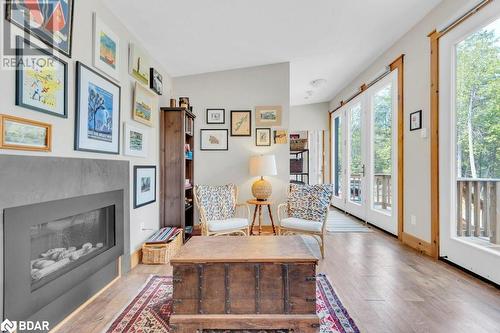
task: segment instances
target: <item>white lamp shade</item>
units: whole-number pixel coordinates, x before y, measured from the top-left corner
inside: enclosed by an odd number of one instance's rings
[[[249,169],[251,176],[270,176],[277,175],[277,169],[275,155],[259,155],[257,156],[253,156],[250,158]]]

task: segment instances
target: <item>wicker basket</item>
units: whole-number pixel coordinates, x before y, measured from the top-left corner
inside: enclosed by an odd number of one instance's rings
[[[298,151],[306,149],[308,141],[307,139],[294,139],[290,141],[290,150],[293,151]]]
[[[164,264],[168,263],[171,258],[176,255],[176,254],[183,244],[183,232],[181,231],[172,241],[168,243],[148,244],[143,244],[142,249],[142,264]]]

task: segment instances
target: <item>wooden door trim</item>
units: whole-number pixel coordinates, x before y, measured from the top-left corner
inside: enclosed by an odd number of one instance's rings
[[[398,71],[398,125],[397,144],[398,142],[397,166],[398,188],[398,217],[397,215],[398,223],[398,238],[400,241],[404,241],[403,237],[404,229],[404,121],[405,117],[404,110],[404,54],[402,54],[389,65],[391,72],[397,69]]]

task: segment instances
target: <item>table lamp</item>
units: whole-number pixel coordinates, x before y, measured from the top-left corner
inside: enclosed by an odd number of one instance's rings
[[[256,156],[252,156],[250,159],[249,166],[250,176],[258,176],[261,178],[254,182],[252,186],[252,193],[255,198],[259,201],[265,201],[271,196],[272,192],[272,186],[270,182],[264,179],[264,176],[272,176],[277,175],[277,169],[276,164],[275,155],[260,155]]]

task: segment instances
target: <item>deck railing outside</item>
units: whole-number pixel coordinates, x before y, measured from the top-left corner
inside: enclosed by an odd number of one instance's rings
[[[462,178],[457,180],[457,237],[478,237],[487,240],[493,244],[500,244],[500,215],[498,211],[497,201],[500,196],[500,179],[470,179]]]
[[[374,183],[373,196],[374,207],[385,210],[390,210],[392,206],[392,184],[391,180],[392,178],[390,174],[384,174],[380,173],[374,175]],[[361,192],[361,174],[351,174],[350,181],[350,202],[361,202],[362,195]]]

